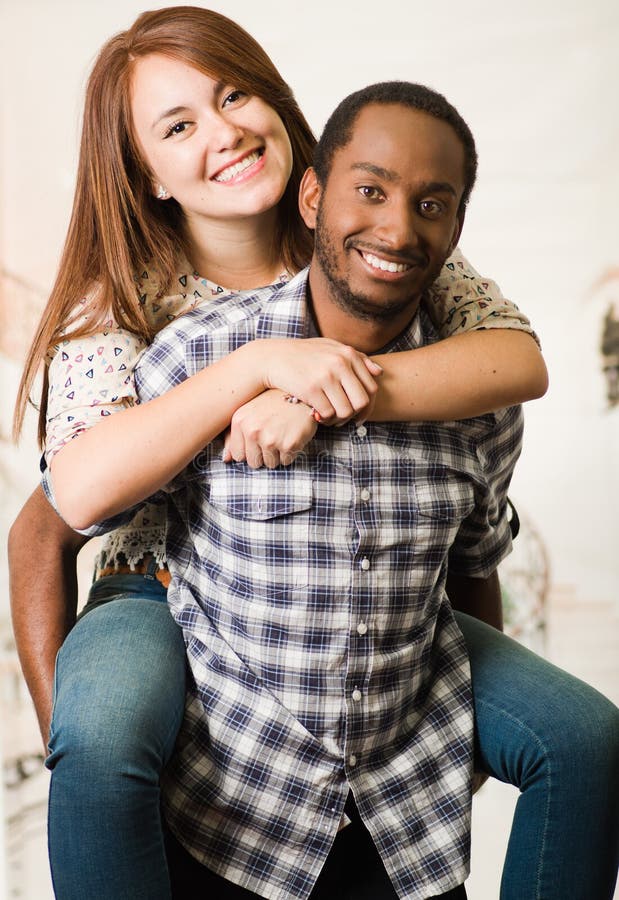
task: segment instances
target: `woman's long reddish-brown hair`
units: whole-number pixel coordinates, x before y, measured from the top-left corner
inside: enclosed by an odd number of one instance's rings
[[[180,6],[142,13],[131,28],[111,38],[99,53],[87,85],[76,186],[72,213],[58,274],[28,354],[16,402],[14,436],[19,435],[34,379],[49,350],[62,339],[63,331],[71,324],[74,337],[96,332],[110,311],[120,325],[150,341],[153,335],[139,302],[136,277],[147,263],[164,293],[171,283],[182,246],[182,210],[173,198],[163,203],[153,197],[152,177],[138,150],[130,110],[130,80],[134,60],[152,53],[161,53],[186,62],[206,74],[263,99],[280,115],[290,138],[293,155],[292,175],[280,203],[277,235],[283,261],[294,272],[310,261],[312,238],[298,213],[297,198],[301,177],[311,162],[315,139],[291,92],[265,51],[244,29],[223,15],[207,9]],[[39,416],[39,442],[44,444],[47,403],[47,369],[45,365]],[[96,287],[86,322],[77,323],[75,310],[78,301]]]

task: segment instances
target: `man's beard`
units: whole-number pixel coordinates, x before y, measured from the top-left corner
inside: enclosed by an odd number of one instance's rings
[[[344,311],[360,320],[381,323],[388,322],[406,310],[413,307],[413,297],[383,302],[378,306],[368,295],[352,291],[347,281],[337,274],[335,254],[333,250],[334,244],[324,220],[320,207],[316,219],[314,251],[319,266],[329,286],[332,300]],[[436,279],[443,264],[428,272],[421,290],[416,293],[419,298],[423,291]]]

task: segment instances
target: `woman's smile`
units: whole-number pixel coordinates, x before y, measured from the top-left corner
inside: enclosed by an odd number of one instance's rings
[[[264,165],[264,148],[259,148],[248,152],[237,160],[227,165],[210,178],[215,181],[224,184],[237,184],[253,176],[263,169]]]

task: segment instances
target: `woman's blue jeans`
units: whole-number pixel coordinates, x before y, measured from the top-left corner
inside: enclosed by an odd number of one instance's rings
[[[57,659],[55,702],[47,765],[52,771],[49,807],[49,846],[54,886],[58,900],[171,900],[159,805],[159,774],[171,754],[184,710],[186,662],[183,639],[166,606],[164,589],[155,581],[133,575],[105,577],[94,585],[86,612],[68,636]],[[619,840],[619,710],[596,690],[553,666],[500,633],[467,616],[457,615],[471,658],[476,720],[476,749],[479,768],[520,789],[503,875],[500,900],[611,900],[616,876]]]
[[[501,886],[500,900],[612,900],[619,859],[619,710],[609,700],[588,685],[561,670],[485,624],[458,612],[456,616],[467,645],[471,664],[475,713],[476,765],[481,770],[520,789],[508,845]]]
[[[119,575],[102,578],[92,586],[87,606],[57,654],[54,705],[46,766],[52,770],[49,801],[48,839],[54,892],[59,900],[157,900],[171,897],[160,810],[159,777],[171,755],[184,711],[186,674],[185,649],[182,633],[169,612],[166,591],[157,580],[138,575]]]

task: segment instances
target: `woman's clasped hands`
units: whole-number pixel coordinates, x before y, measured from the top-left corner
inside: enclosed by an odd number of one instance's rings
[[[313,437],[319,424],[338,426],[353,420],[361,422],[371,413],[378,388],[377,379],[383,369],[365,354],[337,341],[323,338],[254,341],[254,346],[261,355],[264,368],[265,391],[235,412],[225,438],[223,457],[224,462],[246,462],[252,468],[274,468],[280,465],[290,465]]]

